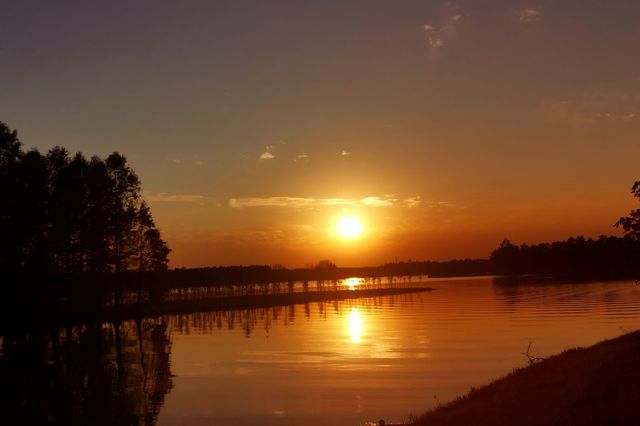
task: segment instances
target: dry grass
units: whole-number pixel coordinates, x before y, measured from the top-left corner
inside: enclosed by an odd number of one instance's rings
[[[573,349],[517,370],[507,376],[481,388],[471,390],[468,394],[419,417],[413,424],[433,426],[456,425],[516,425],[520,426],[569,425],[640,425],[640,332],[636,331],[611,340],[605,341],[588,348]]]

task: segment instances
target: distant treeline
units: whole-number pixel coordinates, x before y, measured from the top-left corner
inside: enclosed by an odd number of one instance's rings
[[[597,239],[587,239],[583,237],[571,238],[565,241],[532,245],[523,244],[518,246],[505,239],[499,247],[491,253],[490,259],[493,270],[500,275],[547,274],[559,274],[579,277],[602,278],[623,278],[640,276],[640,241],[626,237],[622,238],[602,236]]]
[[[63,148],[55,147],[44,155],[34,149],[24,153],[16,133],[0,121],[0,272],[4,274],[24,271],[73,273],[82,272],[117,272],[129,270],[145,271],[166,269],[169,250],[154,223],[148,206],[142,201],[140,181],[121,154],[114,153],[103,159],[95,156],[88,160],[80,153],[73,155]]]
[[[498,274],[505,275],[540,274],[559,274],[577,277],[601,278],[617,278],[640,277],[640,209],[633,209],[627,217],[622,217],[616,222],[615,226],[622,229],[626,235],[622,238],[607,236],[601,236],[596,240],[579,237],[551,243],[544,243],[530,246],[525,244],[517,246],[505,239],[497,249],[491,253],[490,259],[493,270]],[[636,181],[632,186],[631,191],[632,195],[640,200],[640,181]]]
[[[430,261],[414,261],[390,263],[378,266],[360,267],[339,267],[327,260],[320,261],[315,267],[291,269],[280,267],[273,268],[266,265],[242,266],[227,266],[200,268],[177,269],[161,275],[171,276],[178,282],[217,282],[230,284],[243,282],[252,283],[286,282],[295,281],[337,280],[351,277],[378,278],[413,276],[448,277],[454,276],[485,275],[492,272],[491,265],[487,259],[465,259],[440,262]]]

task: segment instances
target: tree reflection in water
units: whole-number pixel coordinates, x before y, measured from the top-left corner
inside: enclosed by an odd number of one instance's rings
[[[64,425],[155,425],[166,396],[173,386],[170,359],[172,334],[213,334],[225,329],[241,331],[248,339],[259,329],[268,336],[273,327],[293,325],[298,314],[308,321],[314,311],[320,318],[327,318],[327,313],[332,311],[348,319],[350,340],[357,344],[362,334],[361,309],[375,309],[392,305],[397,301],[411,301],[413,296],[409,294],[382,298],[367,298],[345,301],[318,302],[313,304],[279,306],[268,308],[237,310],[227,310],[169,315],[154,319],[130,320],[117,323],[93,324],[45,330],[13,331],[0,336],[0,424],[35,425],[41,424]]]
[[[128,321],[117,324],[89,325],[39,333],[16,333],[4,335],[1,340],[0,369],[2,400],[2,417],[12,420],[15,424],[114,425],[154,425],[165,397],[173,385],[169,361],[171,342],[168,327],[163,320],[146,320]]]

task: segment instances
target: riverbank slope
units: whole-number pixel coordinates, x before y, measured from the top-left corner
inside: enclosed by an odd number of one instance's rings
[[[517,425],[521,426],[568,425],[640,425],[640,330],[585,348],[572,349],[515,371],[507,376],[481,388],[473,389],[466,395],[424,414],[412,424],[433,426],[484,425]]]

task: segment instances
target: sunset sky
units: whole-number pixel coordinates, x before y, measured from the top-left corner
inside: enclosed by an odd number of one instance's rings
[[[260,263],[299,267],[327,258],[342,266],[379,264],[386,261],[485,257],[506,237],[517,243],[535,243],[581,235],[620,234],[611,224],[637,206],[629,189],[640,176],[640,2],[636,0],[462,1],[135,1],[0,1],[0,120],[17,129],[25,147],[46,151],[57,144],[89,155],[121,151],[137,172],[157,223],[172,250],[171,267]],[[355,238],[343,239],[336,233],[336,222],[345,214],[360,218],[365,232]]]

